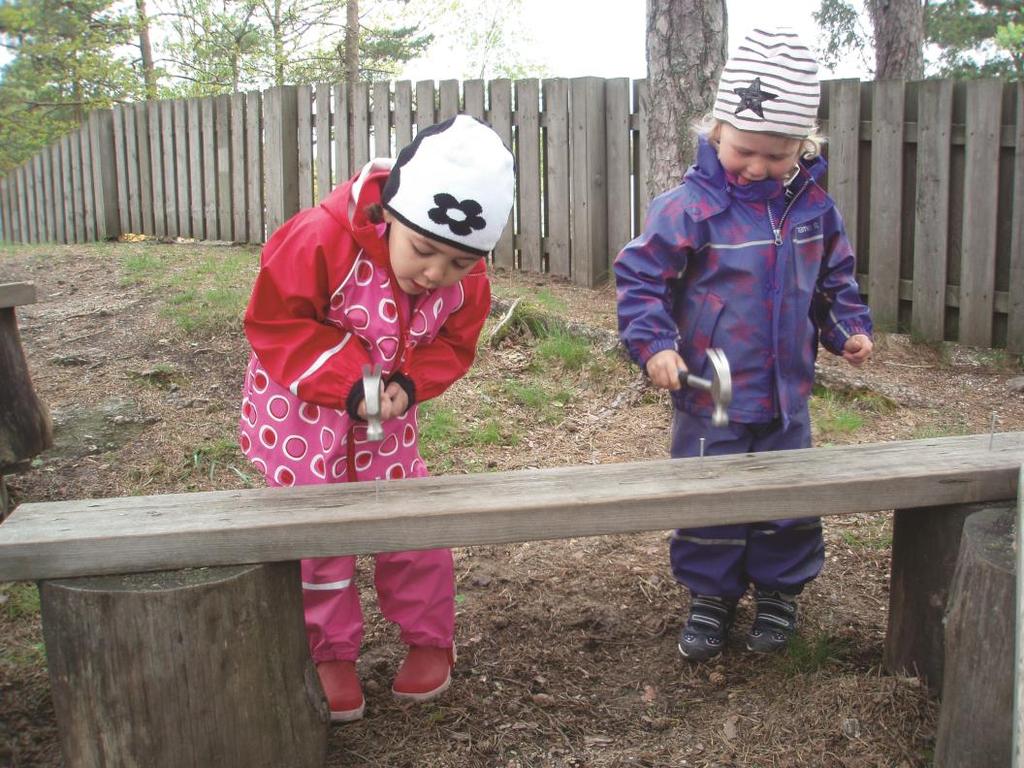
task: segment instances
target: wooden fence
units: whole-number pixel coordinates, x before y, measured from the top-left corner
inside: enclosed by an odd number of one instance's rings
[[[646,85],[642,80],[585,78],[358,84],[352,93],[339,85],[287,86],[259,93],[125,105],[91,115],[86,124],[0,180],[0,236],[11,242],[84,242],[128,233],[258,243],[299,208],[313,205],[372,156],[391,155],[422,127],[462,111],[487,120],[516,152],[518,186],[512,224],[493,253],[494,266],[563,275],[590,287],[607,278],[612,257],[641,228],[646,206],[644,170]],[[906,330],[927,341],[951,340],[1024,352],[1024,85],[992,81],[865,82],[842,80],[825,83],[820,114],[830,165],[826,186],[839,204],[857,251],[861,285],[880,328]]]

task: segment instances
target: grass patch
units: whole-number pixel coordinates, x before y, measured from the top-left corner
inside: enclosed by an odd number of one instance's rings
[[[560,313],[564,313],[568,311],[568,304],[563,300],[546,289],[542,289],[531,299],[541,307],[547,310]]]
[[[506,445],[513,446],[518,444],[520,439],[518,433],[506,429],[507,425],[493,417],[471,429],[468,436],[469,444],[476,447],[482,447],[500,445]]]
[[[555,330],[541,340],[537,347],[537,355],[540,360],[549,364],[556,364],[566,370],[573,371],[580,371],[590,359],[592,354],[590,343],[585,339],[562,330]]]
[[[818,672],[829,666],[842,661],[849,649],[845,641],[823,634],[809,638],[797,635],[792,638],[784,654],[778,657],[778,663],[782,672],[788,676],[806,675]]]
[[[167,273],[169,265],[164,262],[157,253],[150,250],[133,250],[121,259],[122,274],[119,283],[122,287],[141,285],[154,282],[161,278]]]
[[[167,283],[170,292],[162,315],[171,319],[188,335],[208,335],[227,328],[238,328],[251,292],[253,258],[249,250],[217,249],[213,253],[204,256],[168,278]]]
[[[40,613],[40,600],[38,590],[35,584],[30,582],[15,582],[0,585],[0,599],[3,599],[2,608],[5,616],[12,621],[35,616]]]
[[[963,436],[969,434],[969,428],[965,421],[959,421],[955,423],[944,423],[924,425],[915,428],[912,434],[912,439],[925,439],[956,436]]]
[[[841,539],[852,549],[856,549],[880,551],[890,548],[892,544],[892,537],[891,532],[884,530],[855,531],[844,530],[839,533]]]
[[[199,444],[191,453],[189,463],[192,470],[207,477],[213,483],[217,468],[225,469],[233,473],[249,487],[254,486],[254,479],[253,475],[238,468],[248,466],[236,439],[233,435],[219,438]]]
[[[818,429],[822,440],[828,440],[833,437],[849,435],[864,426],[864,418],[857,411],[850,407],[849,402],[843,397],[828,390],[822,390],[811,398],[810,407],[812,421]]]

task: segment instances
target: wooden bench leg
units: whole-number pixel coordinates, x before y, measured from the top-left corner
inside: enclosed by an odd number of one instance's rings
[[[943,622],[949,589],[955,570],[964,520],[972,514],[990,508],[992,504],[965,504],[963,505],[896,510],[894,518],[891,567],[889,619],[884,651],[884,665],[891,673],[921,676],[934,696],[942,690],[944,640]]]
[[[935,768],[1000,768],[1011,765],[1013,733],[1015,586],[1015,554],[1013,550],[1015,509],[1007,507],[990,509],[971,516],[965,523],[956,573],[950,592],[946,628],[945,672],[934,762]]]
[[[68,768],[134,764],[151,768],[280,768],[321,768],[325,760],[329,714],[309,652],[303,623],[298,562],[44,581],[40,583],[44,637],[61,742]]]

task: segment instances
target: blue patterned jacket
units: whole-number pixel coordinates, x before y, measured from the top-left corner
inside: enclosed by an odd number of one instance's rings
[[[811,394],[818,343],[839,355],[847,338],[856,334],[872,335],[869,310],[861,299],[855,277],[855,259],[839,212],[818,181],[826,168],[823,158],[803,162],[798,176],[790,185],[796,192],[788,204],[780,182],[768,180],[738,187],[730,183],[713,147],[701,137],[696,164],[687,173],[682,184],[652,201],[644,232],[625,247],[615,261],[620,336],[634,361],[643,367],[649,357],[662,350],[676,347],[691,373],[711,378],[706,349],[722,347],[731,366],[733,394],[728,417],[737,423],[763,423],[800,412]],[[709,394],[691,388],[672,393],[676,407],[696,415],[710,416],[712,406]]]

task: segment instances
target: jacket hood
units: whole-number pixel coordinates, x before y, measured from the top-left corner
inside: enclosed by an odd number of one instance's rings
[[[319,204],[340,227],[350,232],[357,244],[376,262],[385,264],[388,259],[386,224],[374,223],[367,218],[367,208],[372,205],[380,205],[383,187],[389,176],[394,161],[389,158],[378,158],[367,163],[358,175],[338,187]]]

